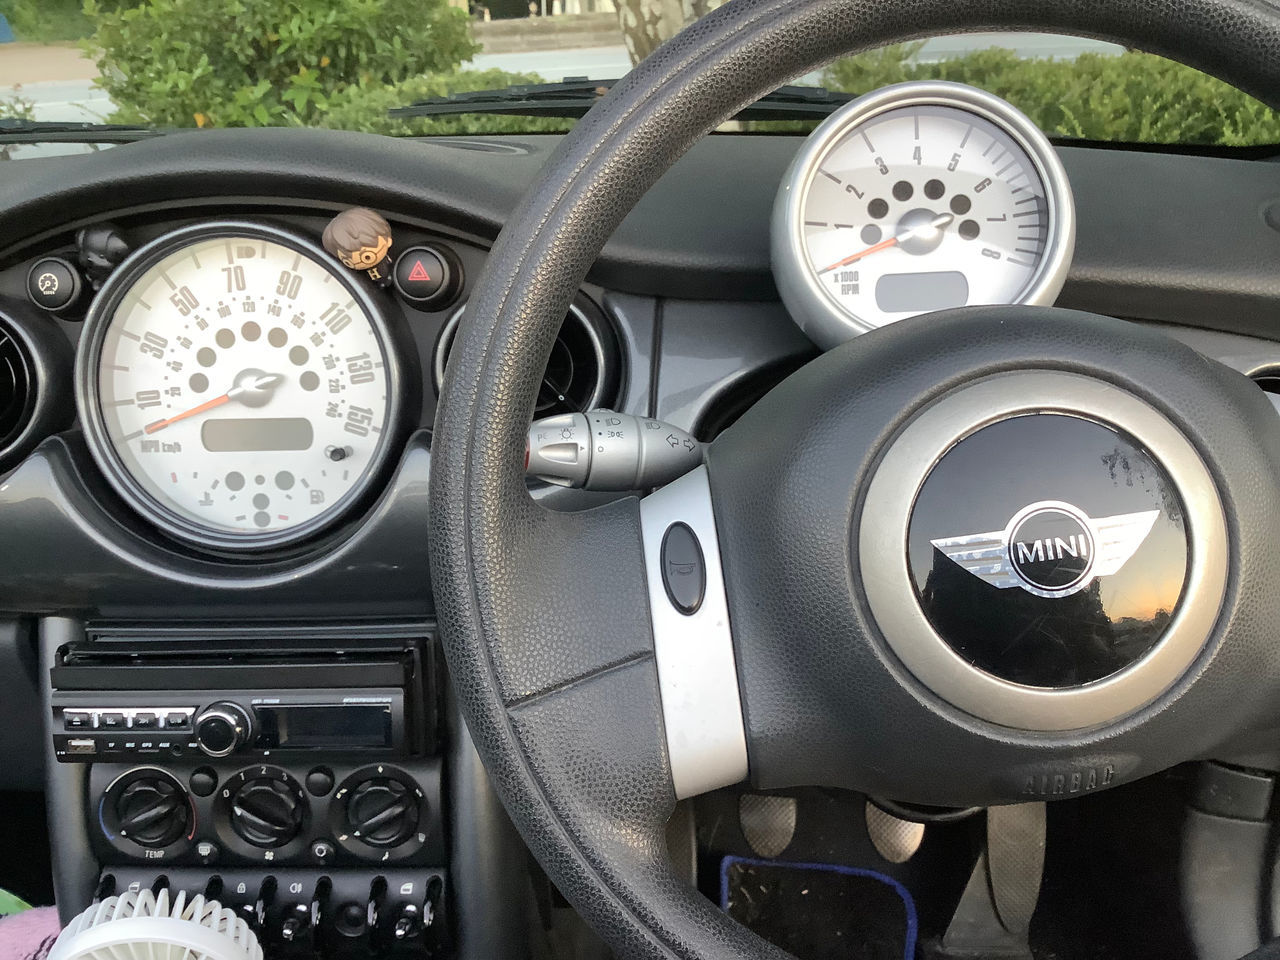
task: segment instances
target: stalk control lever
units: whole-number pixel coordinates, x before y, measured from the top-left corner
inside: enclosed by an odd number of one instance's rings
[[[535,421],[529,429],[526,451],[526,474],[532,477],[561,486],[603,491],[635,490],[661,486],[681,476],[702,463],[703,445],[683,430],[662,421],[603,410],[560,415]]]

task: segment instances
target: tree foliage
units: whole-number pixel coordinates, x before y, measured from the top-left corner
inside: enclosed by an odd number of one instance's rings
[[[442,0],[152,0],[140,6],[113,9],[97,0],[85,0],[85,10],[96,30],[88,45],[102,74],[97,82],[119,108],[115,119],[169,126],[245,126],[316,123],[351,88],[394,85],[427,73],[449,73],[477,52],[465,14]]]
[[[538,75],[511,73],[499,70],[459,71],[412,78],[391,86],[372,84],[350,86],[334,99],[320,121],[322,127],[397,136],[476,135],[521,132],[561,132],[571,128],[574,121],[568,119],[472,114],[425,118],[393,118],[388,116],[389,109],[410,104],[418,100],[477,90],[497,89],[515,84],[544,82]]]
[[[1011,50],[993,48],[931,63],[916,62],[919,44],[893,46],[838,61],[825,70],[823,82],[828,88],[861,94],[889,84],[913,80],[947,80],[970,84],[1000,96],[1017,106],[1048,135],[1103,141],[1198,144],[1235,146],[1280,143],[1280,115],[1236,88],[1189,67],[1151,54],[1130,51],[1116,55],[1087,53],[1071,60],[1023,59]]]

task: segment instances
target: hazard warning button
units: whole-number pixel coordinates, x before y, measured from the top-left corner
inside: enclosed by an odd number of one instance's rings
[[[437,248],[425,246],[411,246],[401,253],[395,264],[394,277],[395,287],[404,299],[420,309],[440,309],[448,305],[455,297],[461,285],[461,272],[455,258]]]

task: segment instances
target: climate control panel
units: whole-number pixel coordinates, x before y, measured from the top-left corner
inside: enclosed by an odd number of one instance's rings
[[[441,767],[438,757],[389,763],[301,765],[295,762],[241,764],[229,759],[207,763],[151,765],[94,764],[90,773],[90,796],[96,798],[91,834],[104,863],[139,862],[205,866],[266,864],[317,867],[378,863],[402,865],[443,864],[445,849],[440,803]]]

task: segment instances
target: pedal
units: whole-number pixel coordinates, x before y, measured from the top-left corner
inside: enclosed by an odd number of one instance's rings
[[[772,858],[779,856],[789,845],[794,837],[796,826],[796,801],[793,797],[744,793],[739,798],[739,819],[742,832],[753,850],[759,857]]]
[[[905,863],[916,853],[922,843],[925,832],[925,824],[902,819],[883,810],[868,800],[865,805],[865,818],[868,834],[875,849],[885,861],[896,864]]]
[[[941,942],[929,945],[925,953],[934,960],[1033,960],[1028,938],[1029,925],[1038,900],[1043,877],[1046,829],[1044,803],[1031,803],[989,808],[987,812],[987,845],[976,864]]]

